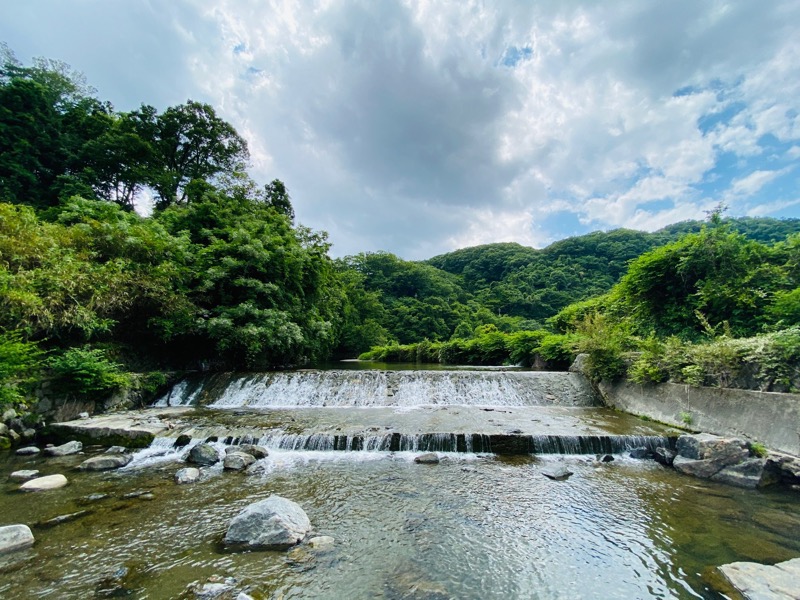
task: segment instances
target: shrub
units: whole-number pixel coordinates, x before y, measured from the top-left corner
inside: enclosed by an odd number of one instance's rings
[[[106,395],[128,386],[130,382],[129,374],[123,372],[120,365],[108,359],[104,351],[100,349],[78,348],[72,348],[50,358],[47,363],[51,370],[55,380],[55,384],[62,390],[79,398],[86,399]]]
[[[0,334],[0,405],[20,406],[25,404],[25,397],[38,369],[38,362],[41,352],[36,344],[32,342],[24,341],[18,332]]]

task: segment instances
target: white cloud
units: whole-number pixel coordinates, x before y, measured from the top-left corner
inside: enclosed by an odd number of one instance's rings
[[[759,191],[800,159],[800,43],[797,39],[800,5],[789,0],[761,4],[737,1],[648,3],[626,0],[603,2],[504,2],[421,0],[291,2],[287,0],[184,0],[157,7],[144,0],[115,3],[92,0],[68,7],[54,0],[40,0],[35,9],[19,3],[0,8],[0,35],[25,58],[41,54],[67,60],[86,72],[91,82],[123,109],[150,102],[160,108],[192,98],[211,102],[249,140],[253,176],[262,183],[277,177],[287,182],[300,222],[330,231],[336,254],[386,248],[408,258],[423,258],[465,244],[511,239],[536,245],[576,231],[538,229],[555,213],[570,213],[588,228],[652,227],[697,216],[723,198],[747,199],[747,210],[791,210],[791,199],[761,200]],[[530,49],[522,60],[502,62],[520,49]]]
[[[790,171],[790,168],[770,171],[766,170],[757,170],[741,178],[734,179],[731,186],[730,194],[734,196],[750,196],[754,194],[770,182]]]

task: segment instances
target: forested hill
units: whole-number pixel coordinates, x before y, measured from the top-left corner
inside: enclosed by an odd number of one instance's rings
[[[539,250],[512,243],[491,244],[462,249],[434,257],[424,263],[460,277],[464,290],[496,314],[521,317],[540,321],[551,316],[570,303],[601,294],[609,290],[626,271],[628,263],[651,249],[676,240],[685,234],[700,232],[704,221],[687,221],[671,225],[653,233],[623,229],[593,233],[561,240]],[[800,219],[747,218],[723,219],[732,229],[759,243],[772,243],[783,240],[790,234],[800,232]]]

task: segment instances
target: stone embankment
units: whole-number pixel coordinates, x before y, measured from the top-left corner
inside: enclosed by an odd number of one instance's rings
[[[608,406],[663,423],[722,436],[732,436],[759,442],[772,449],[800,457],[800,394],[764,392],[723,388],[694,387],[684,384],[665,383],[644,385],[622,381],[613,383],[601,382],[598,387],[604,402]]]

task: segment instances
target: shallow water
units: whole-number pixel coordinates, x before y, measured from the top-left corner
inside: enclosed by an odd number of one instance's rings
[[[273,452],[266,461],[267,474],[255,477],[209,469],[198,484],[178,486],[171,479],[181,463],[167,462],[111,473],[81,473],[71,469],[86,456],[55,459],[7,457],[0,467],[2,481],[14,469],[39,468],[45,474],[64,472],[71,481],[67,488],[28,496],[17,491],[18,484],[6,483],[0,495],[1,524],[36,522],[86,509],[92,514],[49,528],[32,527],[37,541],[32,549],[0,559],[0,596],[4,598],[93,598],[102,580],[121,567],[129,569],[124,582],[132,598],[176,598],[193,581],[215,575],[232,576],[256,598],[457,598],[461,599],[522,598],[723,598],[710,584],[715,565],[740,560],[772,563],[800,556],[800,503],[795,492],[741,490],[688,478],[654,463],[623,458],[605,465],[586,455],[506,458],[449,453],[440,465],[415,465],[412,453],[360,452]],[[336,546],[328,552],[311,551],[226,553],[220,543],[229,519],[245,506],[276,492],[303,505],[318,534],[334,536]],[[554,482],[541,475],[541,468],[554,462],[566,464],[575,474],[565,482]],[[122,497],[133,491],[152,491],[153,500]],[[92,503],[81,499],[95,492],[109,495]]]

